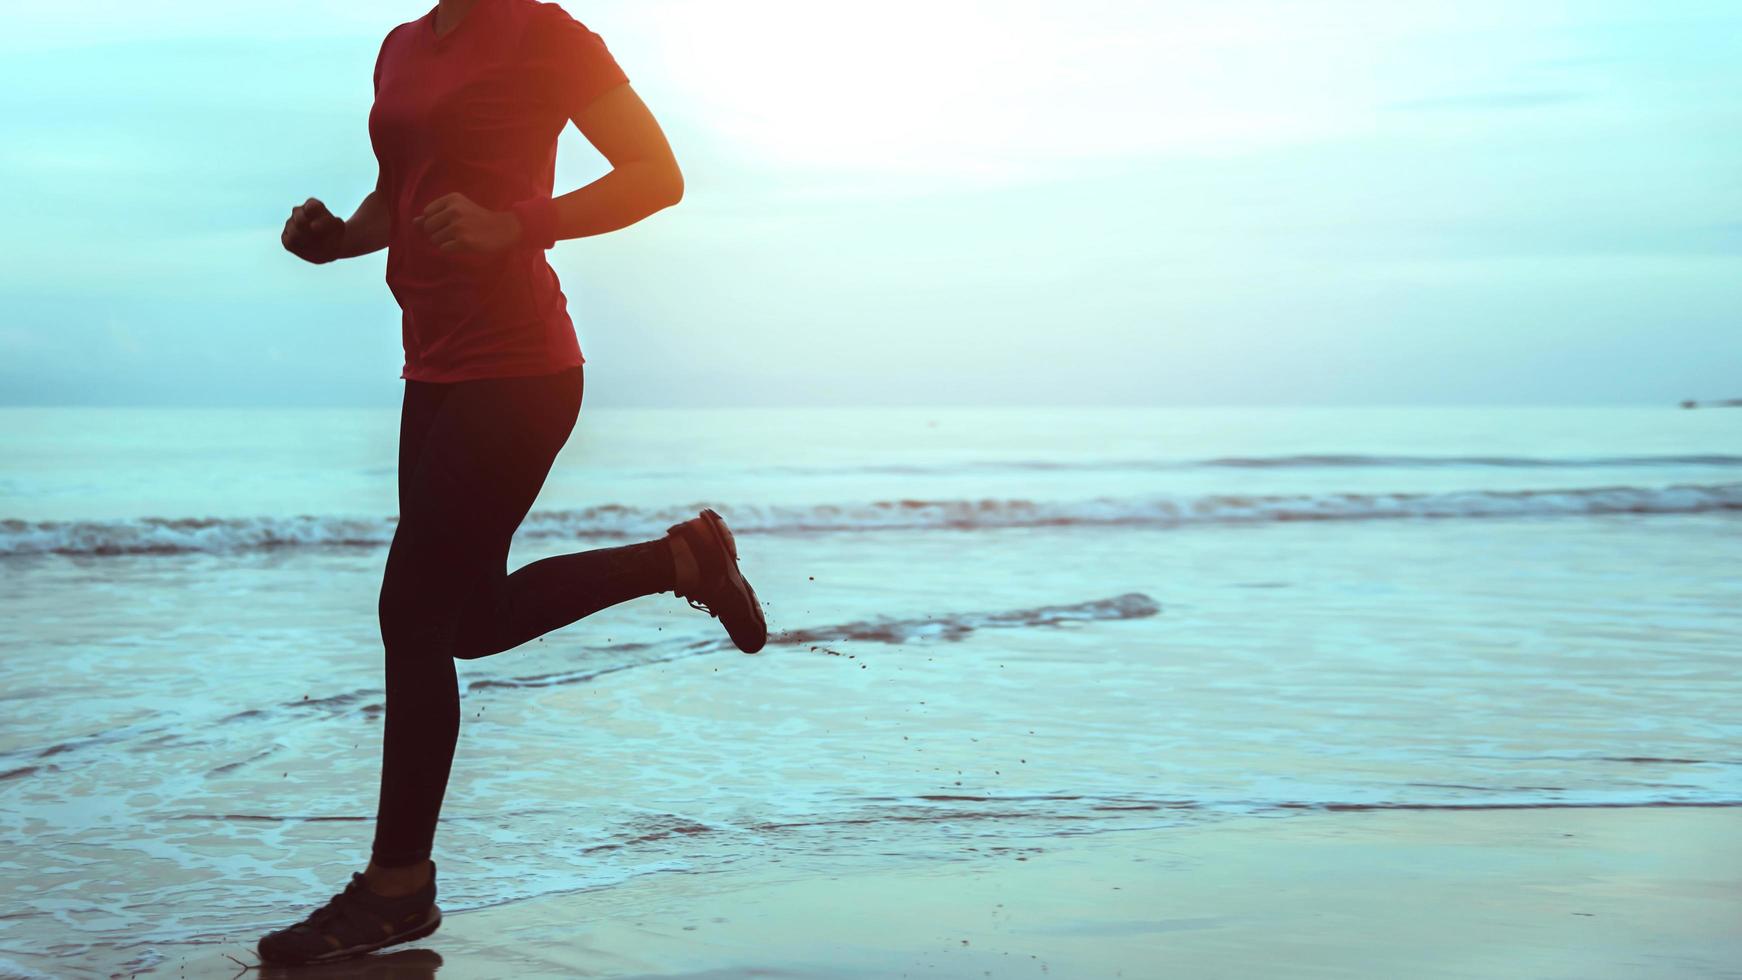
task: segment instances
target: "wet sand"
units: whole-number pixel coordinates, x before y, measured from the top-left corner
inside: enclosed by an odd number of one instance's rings
[[[779,861],[707,875],[657,874],[606,889],[450,913],[439,933],[411,949],[317,970],[264,970],[251,976],[412,978],[653,977],[689,978],[1030,977],[1740,977],[1742,966],[1742,810],[1730,807],[1343,812],[1059,838],[1040,852],[902,867],[846,849],[835,874],[785,875]],[[231,977],[239,971],[226,952],[252,964],[251,941],[175,949],[151,976]]]

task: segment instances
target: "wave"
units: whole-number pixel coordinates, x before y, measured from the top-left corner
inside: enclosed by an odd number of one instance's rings
[[[1721,796],[1708,799],[1667,798],[1647,794],[1567,799],[1432,800],[1318,801],[1250,799],[1196,799],[1060,793],[1021,795],[930,794],[903,797],[871,796],[855,798],[866,805],[838,814],[715,825],[673,815],[664,824],[620,840],[587,847],[586,852],[617,849],[679,837],[743,831],[763,833],[856,825],[923,823],[957,824],[972,820],[1117,820],[1117,815],[1189,811],[1229,814],[1284,815],[1307,812],[1563,810],[1567,809],[1742,808],[1742,799]],[[373,823],[375,813],[334,814],[187,813],[170,816],[169,820],[223,823],[268,823],[281,824],[323,822]],[[543,807],[491,813],[443,815],[443,823],[500,822],[503,818],[564,813],[562,808]]]
[[[893,475],[935,475],[966,471],[1184,471],[1210,469],[1272,470],[1313,469],[1422,469],[1426,468],[1589,469],[1683,467],[1742,468],[1742,455],[1710,454],[1558,457],[1479,455],[1334,454],[1335,453],[1264,456],[1234,456],[1193,459],[1146,458],[1085,460],[1027,459],[956,461],[932,465],[913,463],[870,464],[862,466],[771,466],[762,472],[783,475],[820,475],[850,473]]]
[[[1127,593],[1109,599],[991,613],[968,613],[919,619],[883,619],[853,622],[829,627],[781,631],[769,637],[772,644],[817,644],[855,640],[899,644],[925,639],[959,640],[979,629],[1005,627],[1042,627],[1074,622],[1112,621],[1152,617],[1160,613],[1161,607],[1153,598],[1141,593]]]
[[[65,521],[31,522],[0,519],[0,556],[53,553],[79,555],[165,554],[191,552],[231,552],[294,546],[378,546],[391,542],[394,519],[299,516],[282,518],[145,518],[104,521]]]
[[[897,500],[838,505],[715,505],[740,533],[801,533],[892,530],[964,530],[1002,528],[1093,526],[1172,526],[1307,521],[1690,514],[1742,510],[1742,483],[1654,487],[1619,486],[1517,491],[1479,490],[1426,493],[1348,493],[1127,498],[1051,501],[1015,499]],[[294,547],[378,547],[391,543],[395,518],[303,516],[278,518],[144,518],[127,520],[46,522],[0,521],[0,557],[39,554],[110,556],[199,552],[222,553]],[[705,505],[648,508],[619,505],[531,513],[517,533],[521,540],[654,537]]]
[[[1226,457],[1201,461],[1198,465],[1215,468],[1420,468],[1473,467],[1528,469],[1638,468],[1695,466],[1718,467],[1742,467],[1742,456],[1718,454],[1594,457],[1431,456],[1316,454],[1270,457]]]

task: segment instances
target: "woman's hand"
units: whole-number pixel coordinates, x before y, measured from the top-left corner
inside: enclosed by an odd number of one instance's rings
[[[446,194],[430,202],[421,215],[413,218],[413,222],[442,252],[472,252],[491,253],[504,251],[519,244],[522,234],[520,221],[513,213],[492,211],[477,204],[460,192]]]
[[[309,198],[305,203],[293,208],[281,235],[281,241],[286,250],[311,263],[322,264],[341,257],[347,223],[335,217],[319,199]]]

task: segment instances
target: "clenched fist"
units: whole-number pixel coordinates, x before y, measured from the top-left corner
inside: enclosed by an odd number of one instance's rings
[[[345,222],[332,214],[320,200],[310,197],[304,204],[294,207],[285,224],[281,237],[284,247],[292,253],[312,263],[326,263],[338,258],[345,231]]]
[[[457,192],[444,195],[430,202],[421,214],[413,219],[414,224],[443,252],[469,252],[492,253],[506,250],[518,244],[522,234],[520,220],[511,212],[492,211],[477,204],[463,194]]]

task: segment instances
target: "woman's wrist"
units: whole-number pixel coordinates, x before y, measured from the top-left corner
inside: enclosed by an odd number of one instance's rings
[[[341,220],[341,231],[337,237],[336,258],[351,258],[363,253],[357,249],[356,234],[357,226],[354,215],[352,220]]]
[[[523,200],[510,206],[509,212],[515,216],[521,226],[518,244],[545,249],[553,247],[556,240],[557,215],[554,201],[548,197],[536,197]]]

